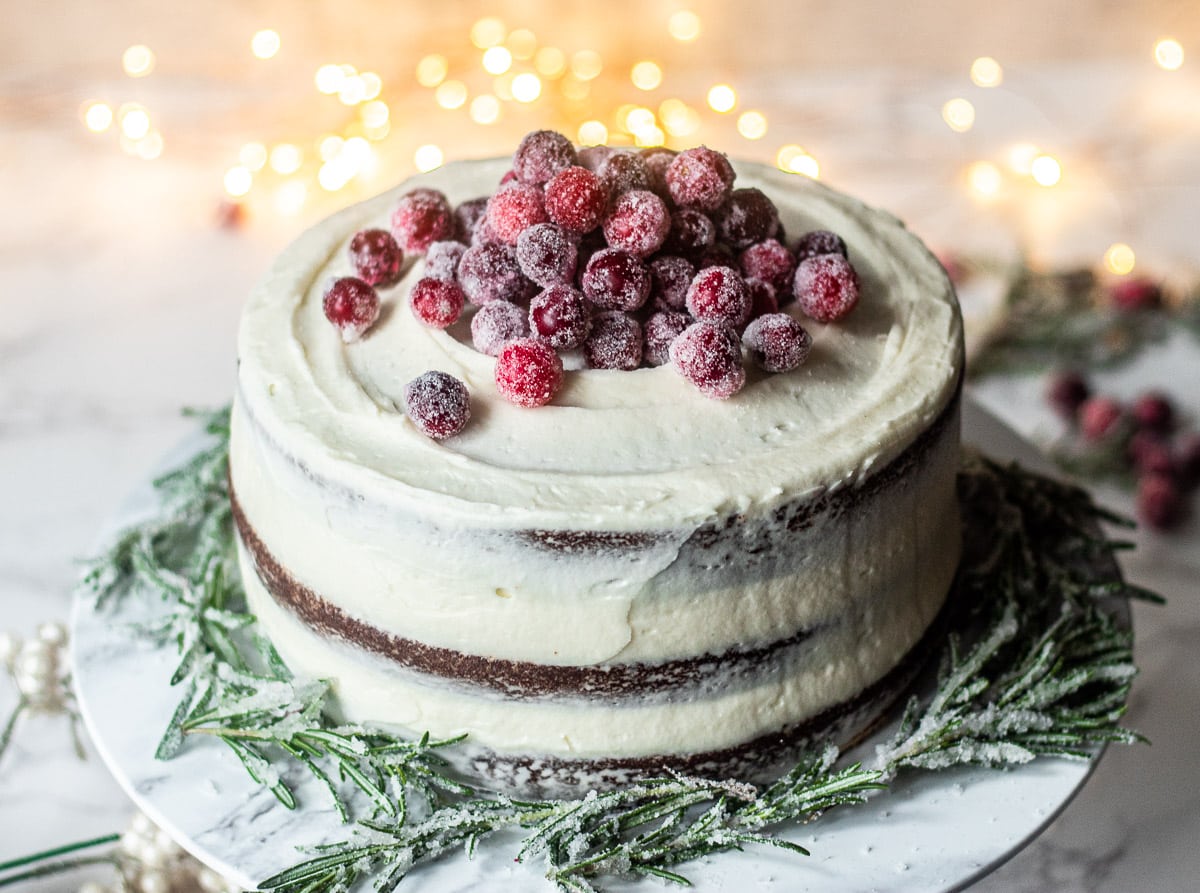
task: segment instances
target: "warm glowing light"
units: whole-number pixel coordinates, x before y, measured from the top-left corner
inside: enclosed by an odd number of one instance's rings
[[[289,216],[293,216],[301,211],[307,198],[308,190],[306,184],[298,180],[293,180],[281,184],[274,196],[275,207],[279,213]]]
[[[760,139],[766,135],[768,128],[767,117],[761,111],[748,111],[739,116],[737,123],[738,132],[746,139],[755,140]]]
[[[621,117],[626,130],[632,133],[636,133],[640,130],[656,126],[654,113],[649,109],[638,106],[629,106]]]
[[[540,78],[535,74],[527,72],[517,75],[512,81],[512,95],[518,102],[529,103],[534,101],[541,95],[542,87]]]
[[[139,44],[128,47],[124,52],[122,58],[122,66],[126,75],[136,78],[143,77],[151,74],[155,66],[156,58],[152,50],[147,46]]]
[[[946,102],[942,108],[942,117],[946,124],[953,130],[960,133],[969,131],[973,127],[975,120],[975,110],[973,105],[967,100],[963,98],[955,98]]]
[[[573,76],[568,76],[562,80],[560,87],[561,92],[566,99],[573,101],[582,101],[586,99],[590,92],[590,86],[589,82],[581,80]]]
[[[373,100],[362,105],[359,110],[360,118],[367,129],[384,127],[388,123],[390,116],[390,110],[385,102],[378,100]]]
[[[435,100],[440,107],[447,109],[457,109],[465,104],[468,93],[466,85],[459,80],[443,81],[435,90]]]
[[[239,162],[251,171],[259,171],[266,165],[268,158],[268,152],[266,146],[258,142],[251,142],[242,146],[239,152]]]
[[[363,87],[363,96],[364,100],[374,100],[379,96],[382,90],[382,79],[377,73],[371,72],[365,72],[359,77]]]
[[[317,69],[314,79],[318,91],[327,95],[332,95],[339,91],[346,77],[345,73],[340,66],[333,64],[324,64]]]
[[[634,132],[635,141],[635,145],[639,147],[656,147],[663,146],[666,141],[666,133],[656,125],[652,125],[644,128],[641,128]]]
[[[1036,145],[1029,143],[1018,143],[1011,147],[1008,154],[1008,160],[1009,168],[1015,173],[1022,175],[1030,175],[1033,162],[1042,152]]]
[[[250,191],[253,181],[252,172],[244,166],[238,165],[229,169],[224,176],[224,188],[229,195],[236,198],[244,196]]]
[[[1133,249],[1127,244],[1118,242],[1110,246],[1105,253],[1104,258],[1105,265],[1109,271],[1116,275],[1123,276],[1132,272],[1135,266],[1136,258]]]
[[[448,73],[448,60],[440,54],[433,54],[423,57],[416,65],[416,78],[419,84],[425,87],[432,88],[437,86],[444,81]]]
[[[515,77],[513,73],[509,72],[494,79],[493,84],[493,92],[497,98],[505,102],[510,102],[514,100],[512,89],[512,83]]]
[[[512,65],[513,57],[511,53],[505,46],[494,46],[485,51],[482,58],[482,66],[489,74],[498,75],[508,71]]]
[[[581,80],[590,80],[596,78],[601,72],[603,68],[602,59],[597,52],[590,50],[581,50],[571,55],[570,67],[573,74]]]
[[[251,40],[251,49],[254,56],[259,59],[264,60],[273,58],[279,51],[281,44],[280,35],[275,30],[265,29],[255,33]]]
[[[691,135],[699,129],[701,122],[700,114],[694,109],[679,99],[673,98],[662,101],[659,107],[658,116],[664,129],[670,135],[680,137]]]
[[[545,47],[538,50],[534,59],[534,66],[539,73],[548,78],[556,78],[560,76],[566,71],[567,63],[565,55],[560,49],[553,47]]]
[[[83,120],[87,128],[94,133],[102,133],[111,127],[114,117],[112,108],[104,102],[91,102],[84,107]]]
[[[717,84],[710,88],[707,95],[707,102],[710,108],[719,113],[727,113],[733,110],[737,102],[737,95],[733,88],[726,84]]]
[[[318,144],[318,154],[322,161],[329,161],[337,157],[342,151],[345,141],[340,135],[329,134],[323,137]]]
[[[1003,80],[1003,69],[997,60],[987,55],[974,60],[970,69],[970,78],[977,87],[989,88],[999,86]]]
[[[354,75],[345,78],[338,92],[339,99],[344,105],[353,106],[365,101],[367,92],[367,85],[361,76]]]
[[[1184,49],[1178,41],[1170,38],[1158,40],[1154,47],[1154,56],[1156,64],[1165,70],[1174,71],[1182,67],[1185,58]]]
[[[271,168],[278,173],[285,175],[293,173],[301,167],[303,155],[299,147],[289,143],[281,143],[274,146],[270,151],[269,162]]]
[[[787,144],[778,151],[776,161],[778,167],[785,172],[804,175],[814,179],[819,178],[819,165],[815,158],[800,146],[793,144]]]
[[[579,126],[577,134],[579,144],[586,146],[606,144],[608,137],[608,131],[605,125],[597,120],[589,120],[584,122]]]
[[[325,162],[318,171],[317,179],[320,186],[327,191],[333,192],[341,189],[354,177],[354,171],[351,165],[347,164],[345,160],[339,157]]]
[[[360,171],[367,167],[374,157],[374,153],[366,139],[360,136],[354,136],[345,141],[340,156],[346,160],[347,164],[353,167],[356,171]]]
[[[152,131],[135,143],[134,149],[134,153],[140,158],[148,161],[156,159],[162,155],[164,148],[164,141],[162,135],[156,131]]]
[[[661,67],[653,61],[646,60],[636,63],[631,70],[631,80],[635,87],[642,90],[649,91],[655,89],[661,85],[663,78],[663,73]]]
[[[431,144],[428,144],[418,147],[414,154],[414,163],[419,171],[426,172],[441,166],[444,160],[443,152],[437,145]]]
[[[1061,180],[1061,166],[1058,160],[1049,154],[1042,154],[1033,159],[1030,170],[1033,179],[1040,185],[1047,187],[1055,186]]]
[[[505,42],[515,59],[524,61],[533,58],[537,48],[537,37],[530,29],[516,29],[509,34]]]
[[[477,123],[486,125],[495,123],[500,118],[501,106],[499,100],[494,96],[487,94],[483,94],[472,100],[469,111],[471,119]]]
[[[470,37],[472,44],[478,48],[485,49],[498,45],[504,41],[507,29],[503,21],[495,17],[485,17],[478,20],[471,26]]]
[[[368,139],[378,141],[385,139],[389,135],[391,127],[389,121],[382,124],[376,125],[364,125],[364,132]]]
[[[701,21],[695,13],[689,10],[679,10],[672,14],[668,21],[668,32],[673,38],[682,42],[689,42],[695,40],[701,34]]]
[[[985,161],[979,161],[971,164],[967,171],[967,180],[972,190],[980,196],[989,197],[996,195],[1001,189],[1003,182],[1001,171],[995,164]]]
[[[121,131],[128,139],[136,141],[144,137],[149,133],[151,124],[149,114],[142,106],[130,103],[121,106],[118,114]]]

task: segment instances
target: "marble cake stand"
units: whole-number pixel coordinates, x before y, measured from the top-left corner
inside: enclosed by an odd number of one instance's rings
[[[180,694],[167,684],[177,659],[173,646],[156,647],[137,636],[134,626],[152,618],[160,605],[130,598],[114,610],[96,614],[86,598],[77,595],[72,615],[76,687],[82,712],[99,754],[136,805],[197,858],[247,888],[303,858],[297,848],[344,839],[348,834],[323,789],[302,772],[294,777],[300,807],[289,811],[249,779],[238,762],[218,741],[193,742],[171,761],[155,761],[154,749]],[[1089,776],[1100,756],[1085,763],[1045,759],[1011,771],[965,768],[936,773],[910,773],[902,776],[892,791],[859,806],[833,811],[815,824],[787,829],[783,836],[810,849],[808,858],[768,848],[723,854],[681,868],[699,891],[777,890],[783,893],[881,890],[920,893],[960,890],[992,870],[1030,842],[1066,805]],[[460,854],[414,871],[400,888],[420,893],[552,891],[536,866],[513,863],[514,838],[495,837],[480,847],[473,861]],[[1037,452],[969,399],[964,404],[964,439],[997,457],[1017,459],[1028,467],[1046,469]],[[128,525],[154,506],[149,484],[113,519],[113,529]],[[631,881],[608,885],[614,891],[646,888]],[[171,458],[178,460],[197,447],[192,441]],[[873,740],[862,746],[864,760],[872,752]]]

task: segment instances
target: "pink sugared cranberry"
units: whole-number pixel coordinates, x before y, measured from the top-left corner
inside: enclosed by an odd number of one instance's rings
[[[389,286],[397,281],[404,258],[403,252],[393,236],[388,231],[380,229],[368,229],[357,232],[350,242],[349,251],[352,263],[359,278],[373,286]]]
[[[429,371],[408,382],[404,388],[404,399],[406,414],[418,429],[431,438],[439,440],[456,435],[462,431],[470,417],[470,396],[465,384],[455,377],[440,371]]]
[[[829,323],[842,319],[853,310],[859,300],[859,286],[857,274],[847,259],[839,254],[824,254],[807,258],[799,263],[794,277],[793,292],[802,311],[811,318],[823,323]]]
[[[560,171],[577,164],[575,148],[569,139],[557,132],[548,130],[530,132],[522,139],[513,157],[513,171],[517,180],[524,184],[539,186],[546,183]]]
[[[466,244],[470,244],[478,223],[485,217],[488,197],[484,196],[465,201],[454,209],[457,233],[455,238]]]
[[[477,305],[483,305],[494,300],[517,301],[523,300],[530,292],[532,284],[522,273],[516,255],[515,248],[496,242],[485,242],[470,247],[463,254],[459,262],[457,274],[459,282],[468,300]]]
[[[528,227],[548,220],[542,193],[537,187],[519,183],[514,183],[503,187],[491,196],[487,204],[486,224],[497,239],[506,244],[515,246],[520,233]]]
[[[730,197],[735,174],[726,156],[704,146],[681,151],[666,169],[665,178],[672,199],[677,205],[712,212],[720,208]]]
[[[765,239],[746,247],[739,256],[738,260],[740,269],[745,277],[759,279],[771,285],[778,295],[791,295],[791,285],[797,263],[791,252],[777,239]]]
[[[658,250],[665,240],[670,229],[670,214],[663,200],[651,191],[635,189],[623,192],[611,204],[603,222],[603,231],[609,245],[614,248],[620,248],[640,258],[646,258]]]
[[[801,365],[807,357],[811,348],[812,340],[806,330],[795,320],[786,314],[772,313],[755,319],[750,323],[742,337],[742,343],[748,349],[751,359],[765,371],[776,373],[789,371]]]
[[[720,237],[735,249],[744,249],[753,244],[775,236],[779,226],[778,210],[769,197],[757,188],[733,189],[728,201],[717,211],[717,223]]]
[[[701,270],[693,279],[686,296],[686,305],[689,312],[698,320],[724,324],[732,328],[738,328],[749,319],[752,306],[752,300],[744,279],[738,272],[728,266],[713,266]]]
[[[640,153],[647,171],[649,180],[649,188],[664,199],[669,199],[670,195],[666,180],[666,170],[677,155],[676,151],[663,147],[643,148]]]
[[[1161,392],[1152,391],[1141,394],[1131,406],[1131,414],[1135,423],[1139,429],[1165,435],[1173,429],[1175,422],[1175,414],[1173,405],[1169,398]]]
[[[643,333],[640,324],[631,316],[620,311],[611,310],[598,313],[593,319],[590,333],[584,343],[584,354],[589,367],[600,369],[617,369],[629,371],[640,367],[643,354]]]
[[[670,345],[692,322],[691,318],[685,313],[673,311],[661,311],[651,315],[643,327],[643,337],[644,341],[643,358],[647,365],[656,367],[664,365],[670,361],[669,352]]]
[[[651,187],[650,175],[643,158],[634,152],[618,150],[611,153],[600,166],[597,173],[613,199],[622,193],[631,190],[647,190]]]
[[[1116,432],[1124,416],[1123,408],[1115,399],[1102,395],[1088,397],[1078,408],[1078,421],[1081,433],[1088,440],[1099,441]]]
[[[650,262],[649,266],[652,280],[651,297],[672,310],[681,311],[686,308],[686,296],[692,281],[696,274],[696,270],[692,263],[682,257],[669,255],[661,255]]]
[[[814,230],[801,236],[796,246],[795,253],[797,262],[801,262],[809,258],[827,254],[838,254],[848,259],[848,251],[844,241],[838,234],[825,230]]]
[[[760,279],[752,278],[745,279],[751,298],[751,308],[750,319],[752,320],[765,315],[779,312],[779,306],[776,291],[770,284]]]
[[[691,325],[672,341],[669,348],[669,357],[674,368],[706,396],[717,399],[726,399],[744,387],[746,375],[742,362],[740,346],[735,332],[727,326],[701,320]]]
[[[431,243],[455,238],[457,221],[446,197],[436,190],[422,188],[413,190],[402,196],[391,218],[392,233],[403,250],[408,253],[423,254]]]
[[[456,279],[458,265],[467,248],[466,244],[456,241],[445,240],[431,243],[426,253],[423,274],[426,277],[448,281]]]
[[[508,342],[502,347],[497,357],[495,373],[495,381],[500,394],[514,404],[524,407],[542,406],[552,400],[561,387],[563,379],[563,368],[561,359],[547,343],[531,338],[522,338]]]
[[[711,218],[699,210],[684,208],[673,212],[671,219],[671,228],[663,247],[665,253],[683,256],[689,259],[696,259],[712,248],[716,239],[716,227]]]
[[[426,325],[434,328],[443,329],[457,321],[462,312],[465,300],[463,291],[455,281],[424,277],[416,282],[411,291],[410,298],[410,306],[415,317]]]
[[[582,293],[566,284],[554,284],[531,299],[529,311],[530,330],[534,337],[544,341],[557,350],[569,350],[579,347],[587,337],[592,323],[591,312]]]
[[[1091,395],[1091,390],[1085,378],[1078,372],[1071,370],[1056,372],[1048,380],[1045,393],[1047,401],[1057,414],[1066,422],[1073,423],[1077,420],[1080,405]]]
[[[1162,304],[1162,290],[1157,282],[1145,278],[1127,277],[1119,280],[1111,286],[1109,294],[1113,305],[1119,310],[1129,312],[1154,309]]]
[[[575,276],[578,257],[577,240],[560,227],[550,223],[540,223],[527,228],[517,237],[516,254],[521,269],[525,276],[544,288],[557,283],[572,282]]]
[[[1139,479],[1136,499],[1138,517],[1150,526],[1161,531],[1170,530],[1182,520],[1185,513],[1185,504],[1182,492],[1175,480],[1167,476],[1155,474],[1150,474]]]
[[[573,166],[560,171],[547,183],[544,198],[546,211],[550,220],[568,230],[577,233],[585,233],[599,226],[607,209],[608,199],[608,189],[597,174],[581,166]]]
[[[584,293],[591,302],[604,309],[631,311],[643,305],[649,296],[651,285],[650,272],[643,262],[628,252],[613,247],[597,251],[588,261],[581,280]]]
[[[344,341],[348,343],[358,340],[377,320],[380,312],[380,303],[374,288],[363,280],[353,277],[343,277],[333,282],[323,296],[323,310],[326,317],[339,330]]]
[[[479,309],[471,320],[471,330],[473,344],[477,350],[490,356],[496,356],[505,344],[512,340],[526,337],[529,333],[527,315],[522,308],[507,301],[497,300],[490,302]]]
[[[577,164],[593,172],[598,172],[600,167],[616,150],[606,145],[585,146],[577,150]]]

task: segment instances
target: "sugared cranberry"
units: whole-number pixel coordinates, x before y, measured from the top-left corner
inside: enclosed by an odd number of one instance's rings
[[[387,286],[395,283],[398,278],[403,261],[403,252],[393,236],[384,229],[368,229],[357,232],[350,242],[349,251],[352,263],[359,278],[373,286]]]
[[[658,250],[665,240],[670,229],[670,216],[664,201],[651,191],[634,189],[620,194],[610,206],[603,222],[603,230],[609,246],[622,249],[640,258],[646,258]]]
[[[744,386],[746,375],[741,358],[741,349],[735,332],[727,326],[705,321],[693,323],[672,341],[669,350],[670,361],[675,369],[705,395],[712,398],[723,399],[730,397]]]
[[[1168,397],[1160,392],[1153,391],[1144,393],[1136,399],[1131,408],[1131,414],[1135,423],[1139,429],[1165,435],[1173,429],[1175,422],[1175,414],[1173,405]]]
[[[530,329],[533,335],[557,350],[567,350],[579,347],[585,340],[591,328],[591,313],[583,294],[570,286],[556,283],[532,298],[529,310]]]
[[[457,206],[454,211],[457,230],[457,239],[463,243],[470,244],[477,225],[485,217],[488,197],[484,196],[466,201]]]
[[[743,188],[733,190],[728,201],[717,211],[717,223],[720,236],[734,248],[739,250],[772,237],[776,234],[779,224],[778,210],[769,197],[757,188]]]
[[[580,148],[577,152],[578,165],[583,167],[593,172],[598,172],[602,165],[616,150],[606,145],[596,145]]]
[[[374,288],[363,280],[353,277],[344,277],[333,282],[323,296],[323,310],[326,317],[340,332],[344,341],[350,343],[360,338],[377,320],[380,312],[380,303]]]
[[[472,342],[477,350],[490,356],[498,355],[503,346],[510,341],[526,337],[529,333],[527,315],[521,308],[509,302],[497,300],[488,303],[477,311],[471,321]]]
[[[1183,495],[1176,481],[1169,477],[1155,474],[1143,476],[1138,482],[1137,493],[1137,513],[1140,519],[1157,530],[1165,531],[1173,528],[1182,520],[1185,512],[1185,504]]]
[[[666,170],[674,159],[677,153],[673,150],[663,147],[652,147],[641,150],[640,154],[642,158],[649,177],[649,188],[665,200],[669,200],[670,196],[666,181]]]
[[[591,330],[584,344],[584,354],[589,367],[600,369],[617,369],[629,371],[640,367],[643,354],[643,334],[641,326],[633,317],[620,311],[602,311],[593,318]]]
[[[681,151],[667,168],[665,176],[670,195],[677,205],[712,212],[720,208],[730,197],[735,174],[726,156],[703,146]]]
[[[542,130],[529,133],[521,141],[513,157],[513,172],[519,182],[530,185],[541,185],[547,183],[558,172],[576,164],[577,160],[575,149],[571,141],[561,134],[551,130]]]
[[[701,255],[697,262],[698,269],[703,269],[714,266],[737,267],[736,255],[728,245],[722,242],[716,242]]]
[[[636,153],[618,150],[610,154],[599,167],[597,173],[613,199],[622,193],[631,190],[648,190],[651,185],[649,172],[642,157]]]
[[[665,253],[678,255],[693,259],[700,257],[714,245],[716,237],[716,226],[710,218],[700,210],[686,208],[675,211],[671,218],[671,228],[662,249]]]
[[[1129,312],[1154,309],[1162,304],[1162,293],[1160,285],[1156,282],[1145,278],[1123,278],[1111,286],[1109,294],[1113,305],[1119,310]]]
[[[607,209],[608,199],[608,189],[597,174],[581,166],[574,166],[559,172],[547,183],[544,198],[546,211],[550,220],[568,230],[578,233],[585,233],[599,226]]]
[[[402,197],[391,218],[392,233],[404,252],[423,254],[431,243],[455,238],[457,221],[445,196],[436,190],[422,188],[413,190]]]
[[[458,280],[468,300],[477,305],[483,305],[494,300],[519,301],[527,297],[531,290],[532,283],[522,274],[516,255],[515,248],[496,242],[487,242],[469,247],[463,254],[458,266]]]
[[[859,286],[857,274],[847,259],[839,254],[824,254],[805,259],[799,263],[794,277],[793,292],[802,311],[811,318],[823,323],[829,323],[842,319],[853,310],[859,300]]]
[[[795,249],[796,258],[798,263],[809,258],[829,254],[838,254],[848,259],[848,250],[844,241],[838,234],[824,230],[816,230],[804,234],[799,240]]]
[[[597,251],[588,261],[582,277],[582,286],[584,293],[591,302],[602,308],[629,311],[635,310],[644,304],[650,293],[651,279],[648,268],[636,257],[620,249],[609,248]]]
[[[749,246],[742,251],[738,258],[739,266],[744,276],[761,280],[770,284],[778,295],[791,295],[791,285],[797,263],[794,256],[781,242],[775,239],[765,239]]]
[[[751,307],[750,320],[755,319],[764,315],[777,313],[779,309],[776,291],[770,284],[760,279],[748,278],[745,281],[751,297]]]
[[[571,282],[575,278],[578,253],[576,240],[560,227],[549,223],[542,223],[527,227],[517,239],[516,254],[521,270],[529,279],[543,287],[548,287],[553,284]]]
[[[486,218],[487,226],[499,241],[515,246],[520,233],[528,227],[548,220],[541,189],[534,186],[516,183],[505,186],[492,195],[488,202]]]
[[[439,440],[456,435],[462,431],[470,417],[470,396],[465,384],[455,377],[440,371],[429,371],[408,382],[403,389],[406,414],[419,430],[431,438]]]
[[[725,266],[713,266],[702,270],[694,277],[686,295],[687,310],[697,319],[724,324],[732,328],[740,327],[749,319],[752,305],[750,293],[742,276],[733,269]]]
[[[457,321],[462,312],[465,300],[463,292],[459,285],[453,281],[425,277],[415,282],[410,295],[410,306],[415,317],[427,326],[443,329]]]
[[[519,182],[515,170],[510,169],[504,173],[498,182],[498,187],[502,187],[511,183]]]
[[[686,259],[678,256],[662,255],[651,261],[649,266],[652,280],[651,296],[672,310],[681,311],[685,309],[687,292],[696,273],[695,267]]]
[[[673,311],[661,311],[651,315],[643,327],[643,337],[644,341],[643,358],[648,366],[662,366],[670,361],[669,352],[670,345],[692,322],[691,318],[685,313]]]
[[[786,372],[801,365],[807,357],[811,348],[812,340],[806,330],[795,320],[786,314],[772,313],[753,320],[746,329],[742,341],[754,362],[766,371],[774,373]]]
[[[1098,441],[1116,433],[1124,416],[1124,412],[1120,404],[1113,398],[1102,395],[1088,397],[1078,408],[1078,423],[1082,434],[1087,440]]]
[[[523,338],[508,342],[502,347],[497,357],[495,373],[495,381],[500,394],[514,404],[524,407],[542,406],[552,400],[561,387],[563,379],[563,368],[561,359],[548,344],[531,338]]]
[[[444,240],[431,243],[426,253],[423,275],[429,278],[451,281],[456,278],[458,265],[467,248],[463,242]]]
[[[1072,424],[1077,420],[1079,407],[1091,394],[1091,390],[1085,378],[1078,372],[1071,370],[1056,372],[1048,380],[1045,393],[1047,402],[1064,421]]]

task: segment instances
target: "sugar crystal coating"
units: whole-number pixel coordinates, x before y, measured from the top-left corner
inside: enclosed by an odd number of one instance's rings
[[[807,357],[811,348],[812,340],[806,330],[788,314],[770,313],[753,320],[747,327],[743,335],[742,342],[754,362],[766,371],[774,373],[786,372],[800,366]]]
[[[408,382],[404,388],[404,400],[406,413],[415,426],[429,437],[439,440],[456,435],[462,431],[470,417],[470,397],[467,387],[463,382],[447,373],[439,371],[429,371]]]
[[[508,301],[491,301],[477,311],[471,321],[472,342],[477,350],[490,356],[497,356],[504,345],[515,339],[523,338],[529,334],[527,315],[520,307]]]
[[[671,228],[662,249],[665,253],[679,255],[695,260],[712,248],[716,240],[716,225],[709,216],[700,210],[684,208],[676,210],[671,217]]]
[[[824,323],[829,323],[842,319],[853,310],[859,300],[859,287],[857,274],[848,260],[840,254],[824,254],[805,259],[799,263],[794,277],[793,292],[802,311],[811,318]]]
[[[576,164],[577,160],[575,148],[569,139],[557,132],[548,130],[530,132],[521,141],[513,157],[513,172],[517,180],[524,184],[539,185],[545,184],[558,172]]]
[[[640,367],[643,356],[643,334],[641,325],[632,316],[620,311],[610,310],[597,313],[593,319],[590,333],[584,344],[584,353],[589,367],[600,369],[617,369],[629,371]]]
[[[545,341],[557,350],[570,350],[582,345],[592,326],[592,313],[582,293],[567,284],[557,284],[551,286],[531,299],[529,311],[530,330],[533,336]]]
[[[608,190],[610,195],[614,199],[622,193],[634,189],[645,190],[651,187],[650,175],[643,158],[634,152],[618,150],[611,153],[601,164],[597,173]]]
[[[735,174],[726,156],[704,146],[681,151],[672,161],[666,170],[665,177],[671,197],[677,205],[711,212],[719,209],[730,197]]]
[[[455,281],[423,277],[414,284],[410,294],[410,306],[415,317],[427,326],[443,329],[457,321],[462,312],[465,300],[463,291]]]
[[[651,297],[673,310],[680,311],[685,310],[687,293],[697,270],[691,262],[682,257],[669,255],[660,255],[651,261],[649,265],[652,280]]]
[[[522,231],[517,240],[516,254],[521,270],[530,280],[543,287],[559,283],[572,282],[575,276],[578,257],[577,241],[560,227],[549,223],[540,223],[529,227]]]
[[[686,313],[671,311],[661,311],[650,315],[643,327],[643,359],[647,365],[657,367],[670,362],[669,351],[670,344],[693,322]]]
[[[448,281],[456,279],[458,265],[467,248],[464,243],[457,241],[445,240],[431,243],[426,253],[423,273],[426,277]]]
[[[480,220],[485,216],[488,197],[482,196],[462,202],[454,210],[457,232],[455,238],[459,241],[469,244]]]
[[[486,224],[496,239],[509,245],[516,245],[520,233],[528,227],[548,220],[542,192],[539,188],[515,182],[500,189],[487,202]]]
[[[483,305],[494,300],[521,301],[532,292],[532,284],[523,274],[516,256],[515,248],[496,242],[485,242],[470,247],[463,254],[459,262],[457,274],[459,282],[468,300],[477,305]]]
[[[562,386],[563,368],[561,359],[547,343],[531,338],[522,338],[508,342],[502,347],[497,357],[495,379],[498,390],[505,399],[519,406],[531,408],[544,405],[552,400]]]
[[[700,320],[691,325],[670,343],[669,354],[673,368],[706,396],[716,399],[726,399],[744,387],[746,375],[741,359],[741,351],[737,336],[729,326]]]
[[[551,221],[573,232],[585,233],[600,225],[608,206],[608,189],[597,174],[581,166],[573,166],[557,173],[546,185],[544,200],[547,214]]]
[[[778,210],[769,197],[757,188],[733,189],[728,201],[717,212],[717,222],[720,236],[735,249],[744,249],[755,243],[772,237],[777,233],[779,226]]]
[[[582,277],[583,292],[591,302],[604,309],[632,311],[643,305],[650,295],[651,281],[649,270],[643,262],[628,252],[614,248],[606,248],[595,252],[588,261]]]
[[[771,238],[754,243],[744,249],[738,257],[738,264],[743,274],[748,278],[756,278],[768,283],[776,290],[777,294],[791,296],[791,285],[797,263],[794,255],[778,240]]]
[[[401,197],[391,219],[392,233],[403,251],[422,255],[432,242],[454,238],[457,230],[457,221],[447,199],[440,191],[424,188],[413,190]]]
[[[801,262],[809,258],[827,254],[838,254],[848,259],[848,250],[844,241],[838,234],[825,230],[817,230],[808,232],[801,236],[796,246],[795,253],[797,262]]]
[[[640,154],[648,174],[649,182],[649,188],[665,200],[670,200],[670,195],[666,180],[666,170],[677,155],[676,151],[663,147],[649,147],[641,150]]]
[[[349,246],[349,252],[352,263],[359,278],[373,286],[388,286],[397,282],[404,257],[403,252],[393,236],[388,231],[380,229],[369,229],[360,231],[353,236]]]
[[[735,270],[726,266],[711,266],[700,271],[693,279],[686,296],[686,308],[696,319],[722,323],[734,328],[739,327],[749,319],[752,306],[751,295],[743,277]]]
[[[366,282],[356,277],[344,277],[334,281],[324,293],[322,305],[325,316],[339,330],[344,341],[348,343],[358,340],[377,320],[380,312],[379,300],[374,288]]]
[[[651,191],[642,189],[632,189],[622,193],[613,201],[603,221],[603,229],[605,237],[611,247],[623,249],[640,258],[646,258],[658,250],[663,244],[670,229],[670,217],[666,205],[661,198]]]
[[[583,147],[577,150],[577,164],[593,172],[597,172],[602,164],[618,150],[606,145],[596,145]]]

